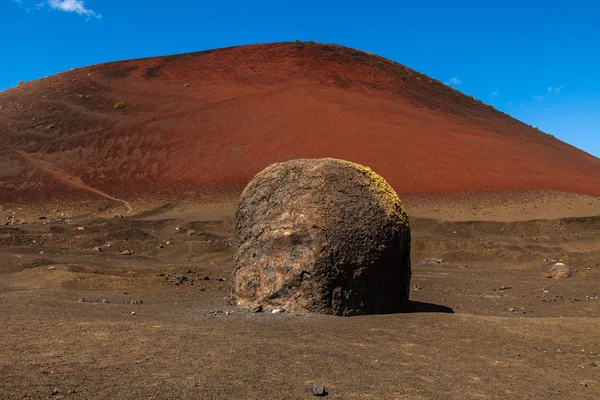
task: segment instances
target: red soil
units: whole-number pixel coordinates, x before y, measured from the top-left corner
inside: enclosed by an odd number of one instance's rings
[[[333,45],[280,43],[239,47],[189,54],[118,62],[83,68],[24,84],[0,94],[0,201],[38,201],[101,196],[132,201],[141,198],[195,198],[217,193],[238,194],[252,176],[273,162],[302,157],[332,157],[351,160],[371,167],[388,180],[400,195],[552,190],[600,196],[600,160],[518,121],[435,80],[393,62],[371,54]],[[112,108],[120,100],[127,105],[121,109]]]

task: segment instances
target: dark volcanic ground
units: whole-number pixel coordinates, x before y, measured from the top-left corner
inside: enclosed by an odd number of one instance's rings
[[[291,313],[251,313],[228,303],[231,269],[233,224],[228,212],[202,212],[174,205],[123,218],[72,216],[58,209],[45,219],[0,227],[0,399],[32,398],[265,399],[311,399],[311,383],[324,382],[330,398],[407,399],[592,399],[600,397],[600,286],[600,217],[514,222],[449,222],[412,218],[413,239],[411,307],[408,313],[345,318]],[[562,260],[575,270],[573,277],[561,281],[546,278],[552,260]]]

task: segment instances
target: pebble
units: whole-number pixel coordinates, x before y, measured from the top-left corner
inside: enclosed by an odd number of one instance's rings
[[[286,311],[282,308],[276,308],[272,310],[271,313],[275,314],[280,313],[282,313]]]
[[[136,315],[136,313],[137,312],[133,311],[132,310],[131,315]]]
[[[133,252],[129,250],[125,250],[121,252],[121,255],[132,255]]]
[[[263,308],[262,309],[262,305],[258,304],[252,304],[248,307],[248,311],[252,313],[257,313],[262,312]]]
[[[326,394],[324,385],[321,383],[313,383],[312,386],[312,392],[314,396],[325,396],[325,394]]]

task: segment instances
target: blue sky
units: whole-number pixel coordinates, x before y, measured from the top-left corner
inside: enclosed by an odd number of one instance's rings
[[[0,0],[0,35],[1,39],[0,90],[16,86],[19,80],[31,80],[81,66],[122,59],[171,54],[253,43],[300,40],[339,44],[376,53],[452,85],[458,89],[580,148],[600,157],[600,1],[544,1],[530,0],[493,2],[479,1],[313,1],[292,2],[278,1],[245,1],[213,2],[185,0],[160,1],[150,0]]]

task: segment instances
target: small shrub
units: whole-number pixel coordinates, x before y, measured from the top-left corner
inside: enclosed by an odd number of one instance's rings
[[[18,81],[18,86],[20,86],[26,83],[24,82],[26,81]]]
[[[315,42],[311,40],[311,41],[306,42],[311,45],[314,45],[315,43]]]
[[[302,43],[299,39],[296,39],[295,42],[297,44]]]
[[[189,87],[191,85],[189,83],[185,83],[184,85],[185,87]]]
[[[119,109],[124,107],[125,105],[126,104],[122,102],[118,102],[114,105],[114,109]]]
[[[52,124],[48,124],[50,125],[46,125],[48,126],[45,128],[49,130],[54,128],[56,126]]]

